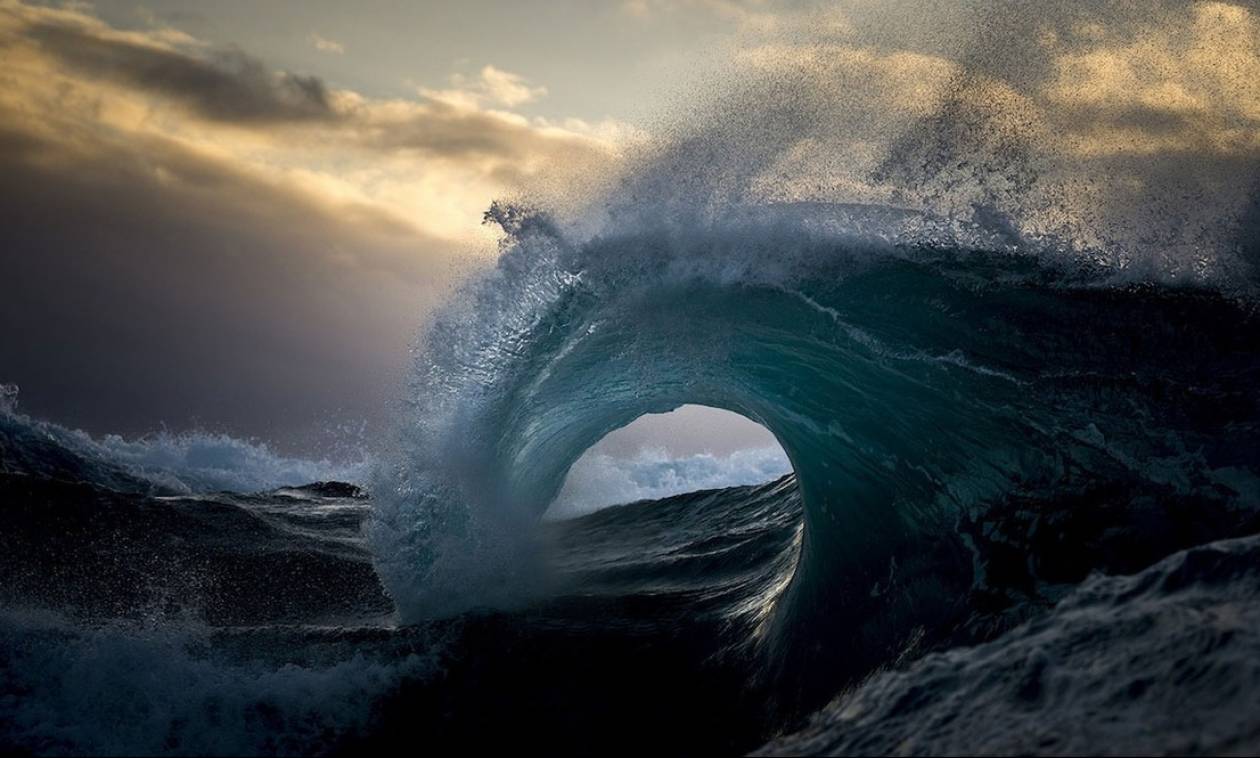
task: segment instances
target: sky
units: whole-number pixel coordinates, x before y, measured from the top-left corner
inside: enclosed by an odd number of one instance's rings
[[[373,434],[382,429],[405,383],[413,341],[427,314],[467,275],[492,263],[497,239],[480,221],[491,200],[516,193],[562,164],[565,183],[600,174],[640,132],[635,122],[694,53],[690,44],[737,21],[701,8],[656,19],[646,6],[573,2],[546,4],[264,2],[121,2],[37,4],[0,1],[0,210],[8,284],[0,306],[6,338],[0,348],[0,381],[19,385],[24,410],[92,431],[132,434],[198,426],[266,440],[284,449],[313,450],[349,433]]]
[[[379,434],[395,414],[419,329],[465,278],[492,265],[499,241],[481,215],[495,198],[589,196],[653,145],[671,140],[738,82],[768,84],[791,95],[776,117],[808,110],[811,122],[777,129],[774,144],[747,151],[766,199],[809,199],[824,184],[827,197],[863,202],[931,202],[954,209],[1006,202],[990,185],[979,190],[948,160],[928,181],[904,181],[905,171],[925,163],[915,147],[943,138],[991,161],[1032,154],[1048,204],[1024,215],[1033,229],[1057,229],[1109,214],[1114,227],[1145,235],[1163,211],[1148,200],[1152,183],[1171,182],[1201,205],[1230,210],[1243,197],[1217,168],[1255,165],[1260,151],[1260,23],[1252,5],[1215,2],[1061,3],[885,0],[850,0],[826,4],[748,0],[670,0],[497,2],[108,0],[41,4],[0,0],[0,225],[3,229],[0,382],[18,384],[26,411],[90,431],[132,434],[197,426],[265,440],[286,451],[321,451],[340,440]],[[1202,243],[1175,230],[1160,238],[1171,248]],[[942,116],[969,129],[941,137]],[[1108,181],[1080,184],[1081,166]],[[950,115],[981,113],[984,127]]]
[[[773,480],[793,471],[786,453],[771,432],[753,421],[732,412],[699,405],[685,405],[666,414],[647,414],[612,432],[586,451],[572,466],[561,489],[547,511],[546,518],[568,518],[583,515],[608,506],[644,500],[656,500],[689,492],[757,484]]]

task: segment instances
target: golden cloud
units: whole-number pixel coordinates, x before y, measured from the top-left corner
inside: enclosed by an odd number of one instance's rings
[[[0,75],[0,120],[9,131],[37,135],[45,145],[43,160],[75,161],[101,144],[161,139],[286,191],[305,193],[322,205],[371,207],[423,233],[464,245],[484,243],[490,233],[479,224],[482,212],[496,196],[519,193],[537,176],[570,172],[588,176],[615,162],[621,146],[634,132],[619,125],[533,119],[505,110],[545,95],[546,89],[488,64],[474,77],[455,77],[447,90],[421,90],[415,100],[380,100],[329,87],[317,78],[271,70],[258,60],[235,50],[218,50],[174,31],[121,32],[82,12],[29,6],[10,1],[0,4],[0,41],[7,63]]]
[[[35,387],[67,388],[61,400],[91,418],[98,408],[116,409],[106,420],[154,426],[200,415],[261,436],[317,425],[332,412],[354,419],[380,418],[403,381],[415,327],[451,283],[496,253],[494,232],[481,224],[483,212],[496,197],[518,194],[549,175],[569,189],[613,164],[629,133],[615,125],[527,118],[510,110],[543,90],[507,72],[487,66],[475,80],[456,81],[445,94],[385,101],[329,86],[317,78],[275,70],[241,51],[219,49],[174,30],[120,31],[83,12],[0,0],[0,223],[6,233],[3,268],[15,285],[0,303],[0,315],[12,331],[2,350],[5,370]]]
[[[1042,94],[1069,127],[1065,140],[1073,151],[1088,155],[1182,151],[1225,153],[1251,152],[1260,149],[1260,24],[1249,9],[1217,2],[1204,2],[1190,5],[1186,25],[1152,24],[1121,40],[1112,39],[1101,28],[1086,36],[1086,44],[1060,51],[1057,37],[1044,39],[1054,57],[1054,75]]]

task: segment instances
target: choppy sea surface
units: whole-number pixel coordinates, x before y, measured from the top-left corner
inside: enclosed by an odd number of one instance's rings
[[[397,443],[398,459],[352,467],[288,460],[220,435],[100,440],[21,414],[10,401],[0,419],[0,741],[7,749],[41,754],[322,753],[381,747],[538,749],[564,753],[697,752],[836,753],[1247,753],[1260,749],[1259,603],[1260,461],[1256,317],[1244,302],[1200,289],[1109,285],[1020,256],[900,244],[869,260],[863,248],[818,229],[818,208],[790,208],[735,219],[740,244],[797,227],[809,252],[809,277],[728,279],[693,270],[666,286],[627,286],[626,256],[598,255],[618,265],[538,282],[539,265],[512,268],[513,256],[567,256],[551,229],[524,230],[493,288],[549,293],[515,332],[499,321],[478,340],[437,341],[427,370],[425,421]],[[686,401],[732,410],[764,424],[782,444],[794,473],[773,481],[610,507],[576,519],[539,519],[576,457],[612,428]],[[650,250],[650,238],[590,242]],[[483,301],[506,319],[492,288]]]

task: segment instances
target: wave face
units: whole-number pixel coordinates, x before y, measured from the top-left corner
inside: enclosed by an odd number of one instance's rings
[[[979,597],[1036,597],[1043,586],[1080,581],[1093,569],[1135,570],[1198,538],[1221,537],[1253,519],[1260,499],[1257,321],[1248,305],[1203,287],[1116,284],[1113,272],[1046,249],[1001,244],[992,232],[898,210],[812,204],[746,208],[718,214],[576,239],[546,216],[497,208],[511,237],[497,271],[470,287],[432,333],[420,367],[420,408],[395,475],[380,485],[371,530],[379,573],[405,620],[415,620],[483,605],[519,604],[534,580],[530,524],[550,505],[573,462],[604,435],[642,415],[696,403],[739,413],[771,430],[790,459],[805,509],[801,559],[765,640],[782,672],[831,671],[830,681],[864,672],[906,648],[917,629],[941,636],[968,617]],[[982,542],[1010,551],[1003,561],[978,560]]]
[[[929,656],[901,672],[880,675],[830,705],[802,732],[773,742],[757,752],[766,755],[1003,755],[1026,754],[1217,754],[1251,751],[1260,732],[1260,717],[1244,703],[1260,679],[1260,636],[1256,633],[1260,594],[1260,539],[1254,537],[1215,543],[1175,555],[1135,576],[1093,578],[1069,595],[1053,612],[990,644]]]
[[[758,630],[744,641],[786,712],[798,710],[883,665],[941,646],[988,639],[1049,605],[1093,571],[1136,572],[1174,551],[1253,528],[1260,503],[1260,367],[1254,154],[1230,149],[1197,161],[1159,141],[1142,113],[1067,107],[1053,77],[1067,58],[1027,40],[1067,41],[1094,12],[1116,29],[1153,36],[1149,26],[1197,19],[1202,30],[1224,20],[1208,7],[1163,7],[1140,19],[1121,3],[1095,7],[957,5],[915,12],[912,27],[960,30],[947,49],[931,44],[919,55],[886,54],[892,28],[855,28],[846,42],[807,44],[789,38],[751,52],[728,88],[692,107],[692,118],[625,159],[623,174],[582,187],[580,197],[493,204],[485,219],[504,230],[498,265],[458,290],[424,335],[402,436],[376,480],[369,534],[380,579],[406,622],[530,604],[547,591],[546,551],[536,530],[574,464],[598,439],[644,415],[695,403],[743,415],[773,433],[791,464],[804,521],[798,561]]]

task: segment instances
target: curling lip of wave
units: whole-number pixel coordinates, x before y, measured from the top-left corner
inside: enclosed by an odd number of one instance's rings
[[[602,235],[582,236],[540,213],[496,205],[490,214],[510,235],[496,270],[470,284],[434,322],[418,359],[416,422],[397,451],[400,459],[379,492],[370,529],[379,572],[406,620],[512,601],[518,560],[529,550],[520,537],[554,499],[574,461],[604,435],[640,416],[694,403],[740,413],[774,433],[793,463],[806,505],[808,547],[797,575],[809,575],[817,592],[829,584],[853,584],[851,597],[869,597],[872,585],[925,551],[912,544],[1017,493],[1049,498],[1039,483],[1054,480],[1064,454],[1100,483],[1135,476],[1151,489],[1166,484],[1116,461],[1158,459],[1176,465],[1183,493],[1236,501],[1251,493],[1215,491],[1201,473],[1233,466],[1231,455],[1196,418],[1166,414],[1166,383],[1193,387],[1207,364],[1219,363],[1217,399],[1237,394],[1236,382],[1255,368],[1228,333],[1206,342],[1194,330],[1219,318],[1248,318],[1233,302],[1213,291],[1152,281],[1144,288],[1117,286],[1116,271],[1053,240],[1015,243],[992,229],[900,210],[814,203],[741,207],[716,215],[614,215]],[[1136,423],[1132,408],[1120,414],[1094,386],[1109,381],[1143,414],[1171,422],[1167,429]],[[1093,422],[1122,457],[1077,445],[1063,452],[1064,438]],[[860,568],[829,565],[837,555],[866,562]],[[1184,457],[1183,449],[1208,449],[1205,460]],[[1112,323],[1107,332],[1088,331],[1101,318]]]

